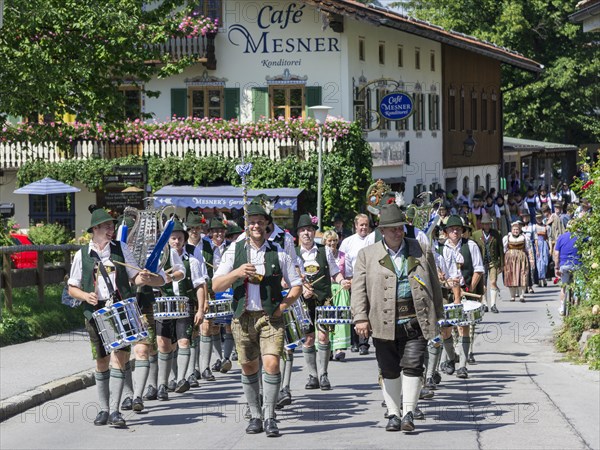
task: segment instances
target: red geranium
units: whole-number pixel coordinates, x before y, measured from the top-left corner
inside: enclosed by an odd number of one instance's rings
[[[584,184],[581,189],[583,190],[587,190],[589,188],[594,184],[594,180],[590,180]]]

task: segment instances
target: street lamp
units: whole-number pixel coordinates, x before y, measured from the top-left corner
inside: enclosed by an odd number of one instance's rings
[[[322,216],[321,208],[322,194],[322,163],[323,141],[323,129],[328,113],[332,108],[328,106],[321,105],[307,108],[313,112],[315,120],[319,126],[318,162],[318,175],[317,210],[318,226],[321,230]]]
[[[467,139],[463,142],[463,155],[466,157],[470,157],[473,155],[475,147],[477,143],[476,142],[473,138],[472,131],[467,131],[468,135]]]

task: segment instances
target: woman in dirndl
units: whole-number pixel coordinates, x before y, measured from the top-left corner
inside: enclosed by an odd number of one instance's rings
[[[530,264],[532,264],[530,245],[529,241],[522,232],[522,224],[519,220],[511,224],[511,232],[504,236],[503,241],[503,245],[505,254],[504,273],[504,285],[510,289],[511,301],[515,301],[518,295],[520,302],[525,302],[524,294],[527,286]]]
[[[330,335],[330,341],[332,345],[333,355],[334,360],[342,362],[345,360],[345,351],[351,344],[350,325],[335,325],[334,330]],[[339,238],[338,234],[333,230],[324,231],[323,238],[323,242],[329,249],[332,253],[339,268],[341,273],[345,278],[345,253],[338,251]],[[351,284],[349,280],[344,279],[341,284],[332,282],[331,287],[332,291],[333,306],[350,306],[350,300],[349,289]]]
[[[541,212],[536,212],[536,225],[534,226],[535,238],[536,262],[536,266],[538,274],[538,287],[547,286],[546,276],[549,260],[549,242],[548,242],[550,227],[543,223],[543,216]]]

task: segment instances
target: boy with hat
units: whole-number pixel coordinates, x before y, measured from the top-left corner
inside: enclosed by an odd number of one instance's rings
[[[345,280],[336,263],[333,255],[325,246],[315,243],[314,238],[318,227],[309,214],[305,214],[300,217],[296,227],[296,232],[299,244],[296,249],[299,264],[304,282],[302,294],[309,310],[312,324],[307,334],[302,349],[309,373],[308,382],[304,389],[316,389],[327,390],[331,389],[327,371],[330,355],[329,331],[319,328],[317,348],[315,350],[315,339],[316,307],[324,305],[327,300],[331,299],[331,282],[333,278],[338,284]],[[318,350],[318,365],[317,362],[317,355],[316,350]]]
[[[137,263],[126,244],[113,240],[115,232],[115,220],[103,209],[98,209],[92,212],[91,222],[88,232],[93,234],[90,243],[84,246],[75,254],[68,283],[70,296],[83,302],[86,329],[90,337],[93,357],[96,361],[95,379],[99,397],[100,411],[94,421],[94,425],[104,425],[108,423],[116,427],[125,427],[126,423],[119,411],[119,407],[125,376],[125,367],[130,355],[130,348],[114,351],[109,356],[103,345],[92,313],[104,306],[106,302],[115,298],[116,291],[122,299],[135,296],[131,284],[138,286],[161,286],[165,281],[166,277],[162,271],[158,274],[153,274],[145,270],[137,270],[112,262],[117,261],[135,267]],[[109,362],[113,365],[109,372]]]
[[[409,432],[414,430],[414,412],[419,398],[427,340],[437,336],[436,322],[443,316],[442,296],[433,255],[415,239],[405,237],[404,226],[406,222],[404,215],[396,204],[382,205],[379,226],[384,239],[359,251],[355,268],[351,298],[352,311],[356,330],[359,336],[367,340],[372,332],[377,360],[382,378],[385,401],[388,408],[388,418],[387,431],[404,431]],[[399,408],[402,403],[402,414]]]
[[[294,263],[279,245],[267,241],[267,226],[269,222],[269,215],[260,205],[250,204],[247,209],[247,240],[232,243],[223,256],[220,266],[215,272],[212,282],[214,291],[224,291],[230,287],[233,287],[233,298],[234,318],[232,322],[232,329],[238,353],[238,360],[242,369],[242,384],[252,417],[246,431],[249,435],[265,431],[268,437],[280,436],[275,419],[275,407],[281,383],[280,358],[284,343],[284,324],[282,313],[300,296],[302,282],[295,270]],[[264,394],[264,427],[261,418],[259,395],[259,358],[262,358]],[[282,278],[290,288],[287,295],[284,299],[281,291]]]

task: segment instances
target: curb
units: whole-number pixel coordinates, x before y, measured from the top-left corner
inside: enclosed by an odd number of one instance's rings
[[[91,386],[95,384],[94,370],[87,370],[51,382],[40,386],[36,388],[0,401],[0,423],[29,409],[40,405],[46,402]]]

